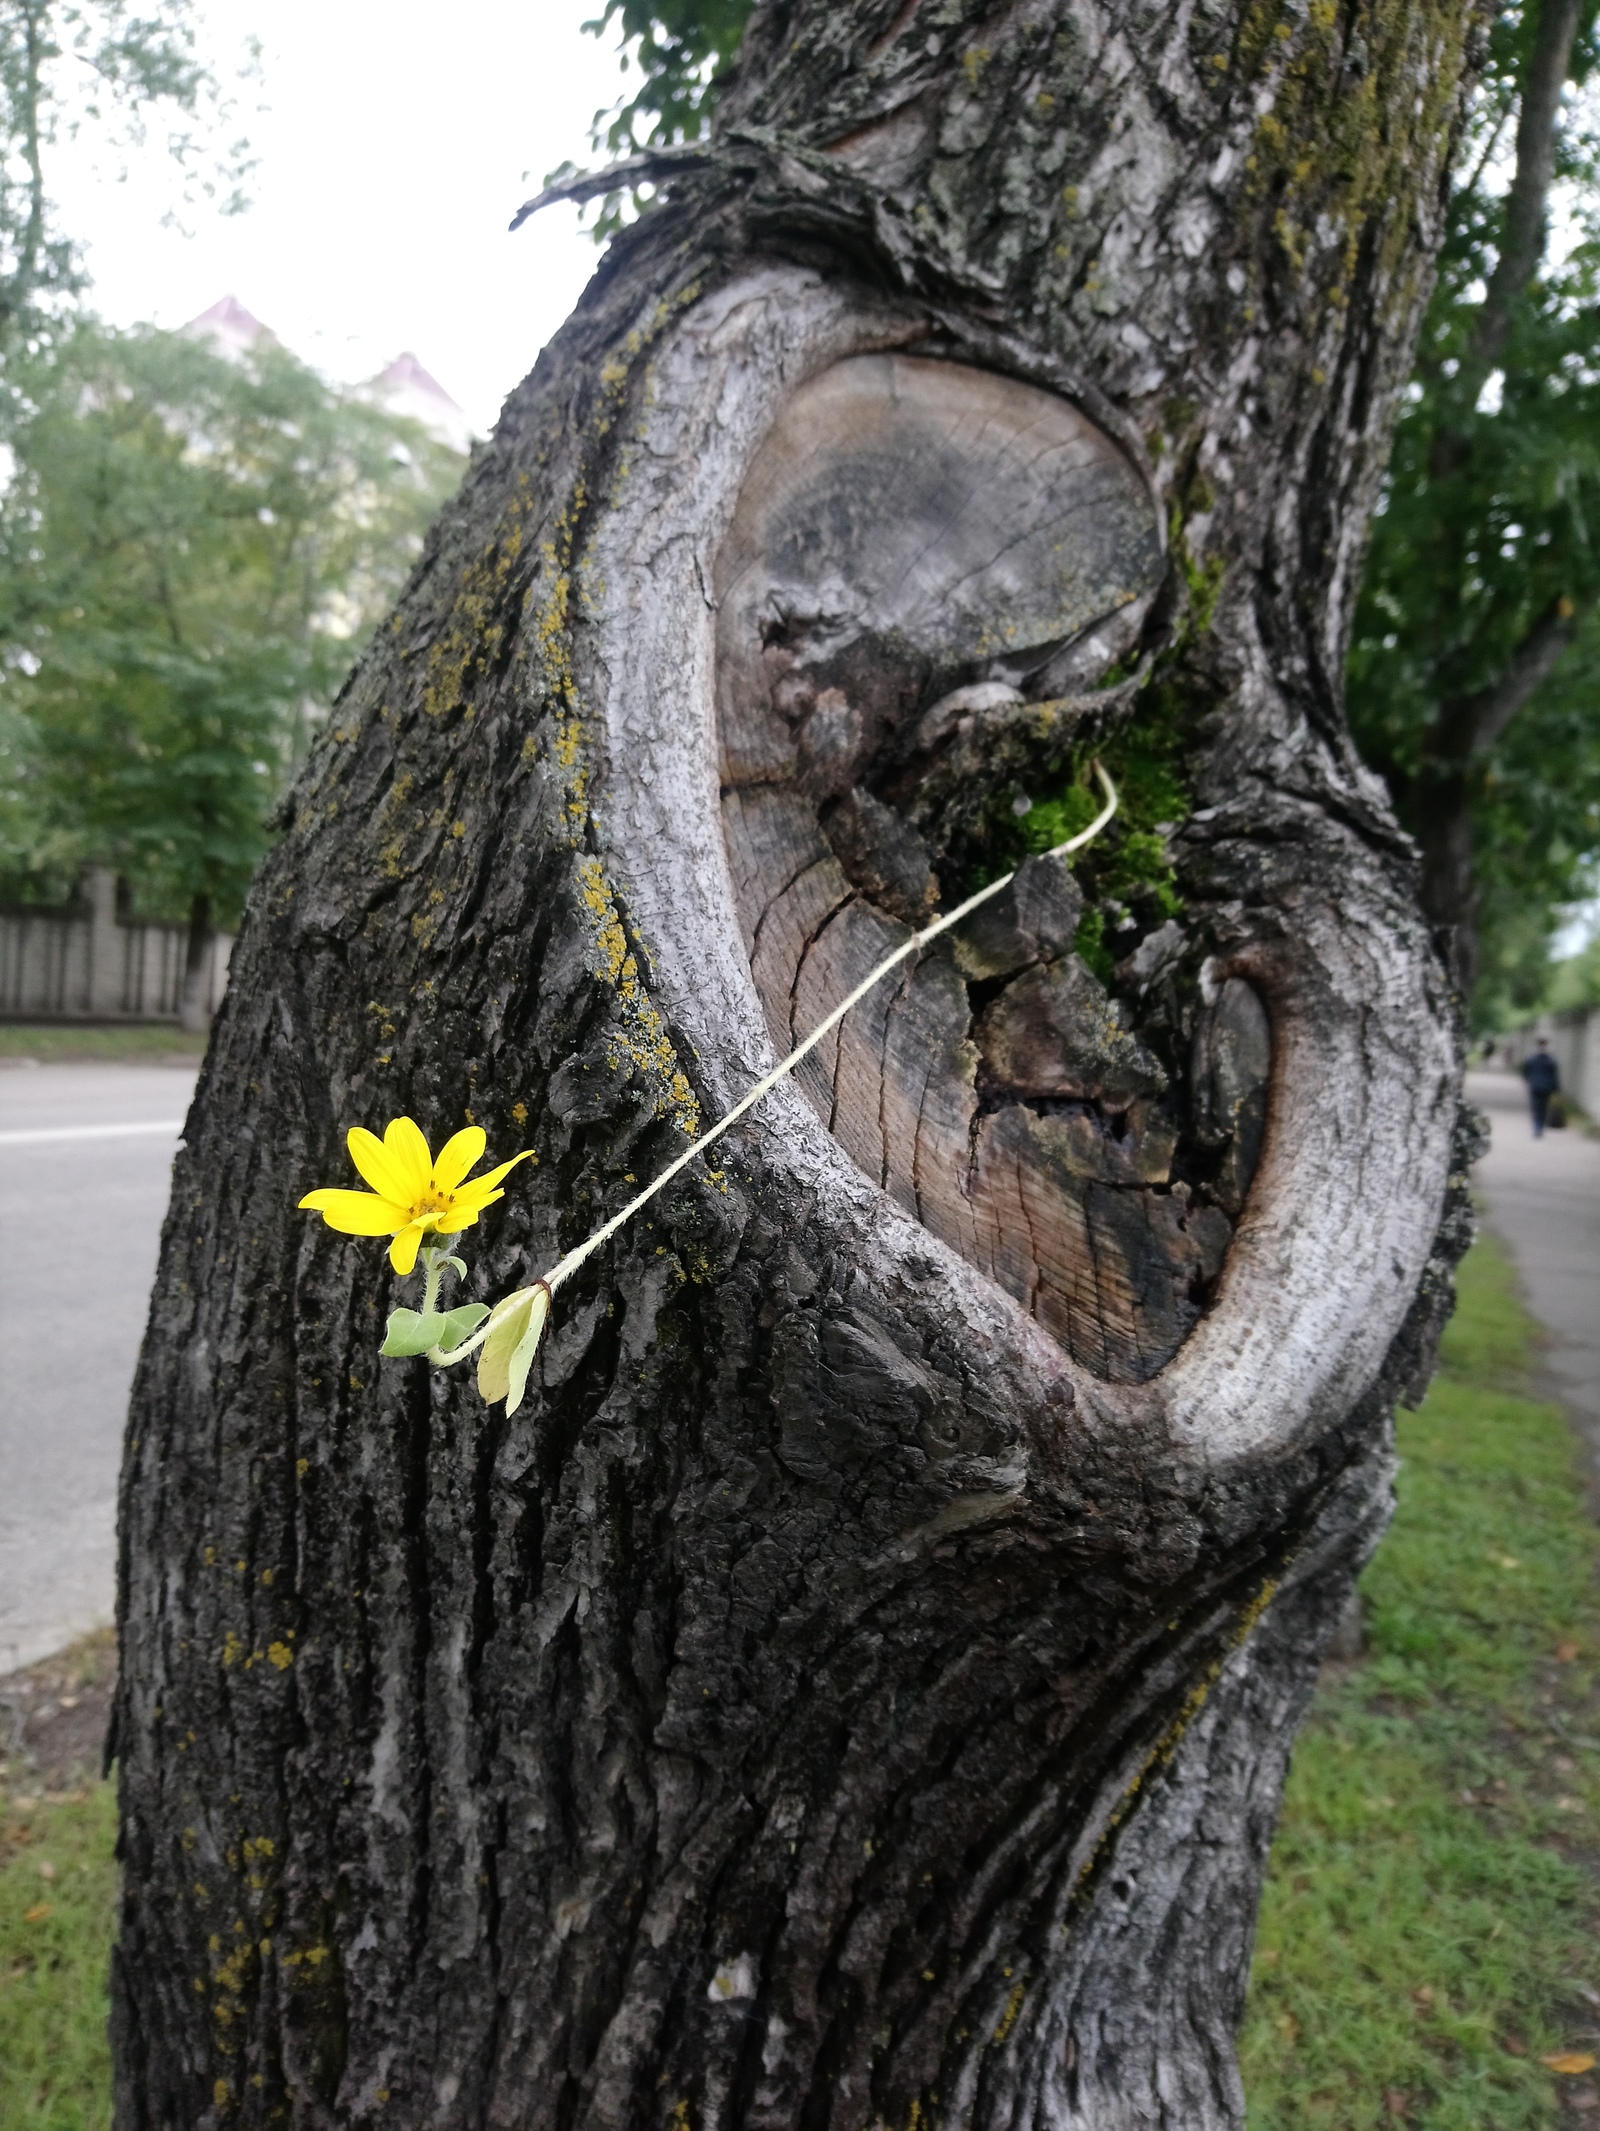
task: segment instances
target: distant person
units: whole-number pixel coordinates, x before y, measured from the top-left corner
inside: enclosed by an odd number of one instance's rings
[[[1529,1092],[1533,1136],[1537,1139],[1544,1134],[1551,1099],[1560,1089],[1559,1067],[1549,1049],[1547,1038],[1539,1037],[1533,1052],[1524,1060],[1521,1071]]]

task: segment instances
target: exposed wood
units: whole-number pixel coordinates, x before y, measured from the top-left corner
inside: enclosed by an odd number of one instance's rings
[[[1055,729],[1064,674],[1084,689],[1129,645],[1166,572],[1154,499],[1127,457],[1060,395],[965,364],[888,353],[848,358],[818,373],[789,398],[754,456],[716,562],[719,729],[725,828],[743,928],[774,1040],[787,1050],[904,937],[883,917],[924,925],[939,898],[928,845],[874,786],[914,799],[986,712],[1015,708],[1020,728]],[[1146,1380],[1172,1358],[1220,1267],[1232,1226],[1171,1176],[1179,1107],[1146,1121],[1169,1076],[1117,1021],[1118,1010],[1073,953],[1073,924],[1063,922],[999,969],[958,940],[954,957],[1010,982],[979,1007],[942,957],[890,995],[871,999],[801,1071],[800,1085],[844,1149],[890,1196],[1019,1299],[1074,1355],[1111,1380]],[[994,748],[953,782],[970,802],[1007,767]],[[1260,1134],[1248,1160],[1232,1155],[1234,1210],[1242,1203]],[[1017,1107],[1068,1098],[1079,1111],[1070,1122]],[[1161,1207],[1124,1204],[1125,1191],[1160,1194]],[[1077,907],[1063,866],[1051,894]]]

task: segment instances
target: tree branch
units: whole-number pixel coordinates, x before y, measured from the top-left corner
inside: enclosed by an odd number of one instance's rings
[[[1551,672],[1573,640],[1581,615],[1570,599],[1562,595],[1544,610],[1515,652],[1499,679],[1490,687],[1466,698],[1457,698],[1442,706],[1424,742],[1424,759],[1457,769],[1493,747]]]
[[[1507,197],[1498,256],[1461,370],[1463,397],[1475,404],[1484,382],[1502,357],[1514,310],[1539,268],[1545,245],[1547,200],[1554,173],[1560,101],[1582,8],[1582,0],[1543,0],[1522,85],[1516,143],[1516,170]]]

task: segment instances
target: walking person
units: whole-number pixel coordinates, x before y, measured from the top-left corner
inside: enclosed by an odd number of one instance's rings
[[[1524,1061],[1520,1070],[1529,1090],[1533,1138],[1543,1137],[1552,1098],[1560,1089],[1560,1075],[1556,1060],[1548,1048],[1548,1040],[1542,1036],[1537,1039],[1536,1048]]]

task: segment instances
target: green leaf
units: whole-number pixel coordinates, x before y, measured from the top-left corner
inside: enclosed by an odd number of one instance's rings
[[[550,1307],[550,1291],[540,1282],[532,1290],[519,1292],[499,1306],[494,1325],[480,1350],[477,1377],[479,1392],[490,1403],[504,1398],[508,1417],[515,1414],[522,1402],[527,1378],[542,1335]]]
[[[460,1278],[466,1278],[468,1270],[466,1262],[458,1256],[452,1255],[445,1255],[441,1262],[445,1265],[454,1269]]]
[[[505,1410],[508,1419],[517,1412],[523,1400],[527,1379],[545,1327],[551,1300],[549,1290],[541,1285],[534,1290],[528,1322],[520,1340],[510,1359],[508,1369],[508,1388]]]
[[[399,1309],[390,1314],[385,1339],[379,1351],[381,1356],[394,1357],[421,1355],[439,1342],[448,1322],[445,1316],[436,1312],[425,1315],[408,1309]]]
[[[533,1297],[526,1292],[507,1299],[509,1307],[500,1306],[496,1319],[479,1353],[477,1368],[477,1384],[481,1396],[490,1404],[509,1395],[509,1364],[528,1326]]]
[[[446,1313],[443,1320],[444,1328],[436,1344],[445,1352],[451,1352],[469,1336],[489,1314],[489,1305],[476,1302],[459,1306]]]

